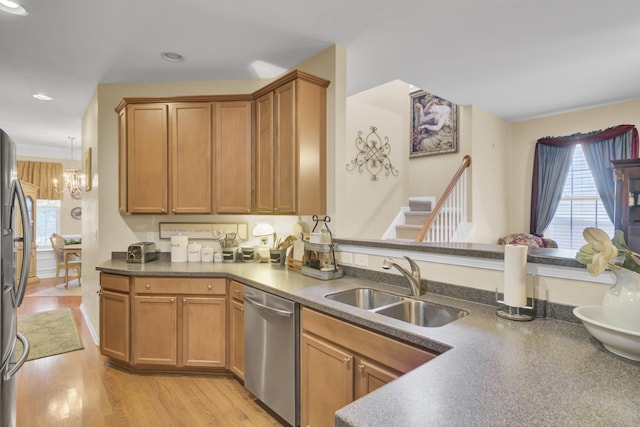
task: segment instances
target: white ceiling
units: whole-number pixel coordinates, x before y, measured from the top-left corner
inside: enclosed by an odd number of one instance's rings
[[[403,80],[462,105],[474,104],[507,120],[514,121],[576,109],[640,98],[640,1],[636,0],[399,0],[245,0],[223,1],[201,0],[18,0],[30,13],[25,18],[0,13],[0,126],[17,142],[19,153],[27,147],[58,147],[68,156],[71,136],[79,143],[81,117],[97,83],[171,81],[254,78],[249,64],[258,59],[287,69],[335,43],[347,48],[348,95],[397,79]],[[187,59],[181,63],[168,63],[159,58],[162,51],[180,52]],[[41,91],[55,98],[50,102],[35,101],[30,95]]]

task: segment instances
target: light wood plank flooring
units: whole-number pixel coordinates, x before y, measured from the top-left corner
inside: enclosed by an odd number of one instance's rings
[[[38,312],[64,307],[71,307],[85,348],[82,350],[26,362],[17,376],[17,426],[137,426],[281,426],[282,424],[268,414],[243,387],[238,381],[231,377],[192,375],[136,375],[111,367],[94,343],[80,311],[81,297],[26,297],[18,313]],[[27,294],[52,286],[54,282],[50,279],[28,286]]]

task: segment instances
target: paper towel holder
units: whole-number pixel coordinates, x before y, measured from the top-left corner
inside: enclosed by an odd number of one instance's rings
[[[497,287],[495,293],[496,302],[504,305],[509,309],[507,310],[500,308],[496,310],[496,315],[502,318],[515,321],[531,321],[535,318],[534,314],[535,296],[535,288],[536,287],[532,286],[532,297],[527,297],[527,305],[522,307],[513,307],[505,304],[504,300],[500,300],[498,296],[500,294]],[[521,309],[530,310],[532,314],[526,313],[521,313],[520,311]],[[536,275],[530,275],[533,277]]]

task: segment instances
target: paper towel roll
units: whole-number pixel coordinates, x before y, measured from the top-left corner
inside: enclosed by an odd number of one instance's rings
[[[514,307],[523,307],[527,305],[526,285],[527,257],[528,246],[522,245],[506,245],[504,259],[504,303],[509,306]]]
[[[187,262],[188,258],[188,236],[177,235],[171,237],[171,262]]]

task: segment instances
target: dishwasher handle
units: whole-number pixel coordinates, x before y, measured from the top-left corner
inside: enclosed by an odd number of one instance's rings
[[[294,313],[286,310],[279,309],[262,304],[259,302],[252,299],[245,295],[244,300],[251,305],[255,307],[283,317],[292,317]]]

